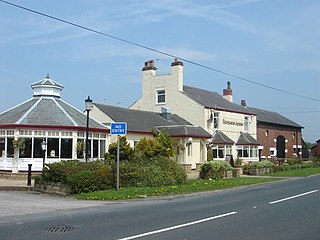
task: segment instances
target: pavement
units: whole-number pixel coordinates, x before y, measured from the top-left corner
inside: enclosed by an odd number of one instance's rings
[[[31,186],[27,186],[28,178],[27,174],[25,173],[12,174],[7,172],[0,172],[0,191],[25,191],[32,190],[32,188],[34,185],[34,179],[31,180]]]

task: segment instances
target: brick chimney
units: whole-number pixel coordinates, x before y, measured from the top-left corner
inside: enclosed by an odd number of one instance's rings
[[[232,94],[231,83],[229,80],[227,83],[227,89],[223,89],[223,97],[228,100],[228,101],[233,102],[233,98]]]

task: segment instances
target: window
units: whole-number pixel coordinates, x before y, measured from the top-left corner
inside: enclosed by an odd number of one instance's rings
[[[0,138],[0,158],[4,158],[5,156],[5,138]]]
[[[232,146],[226,145],[215,145],[212,147],[213,155],[214,160],[215,158],[219,159],[223,159],[227,156],[225,155],[232,155]]]
[[[158,90],[157,93],[157,103],[165,103],[165,90]]]
[[[19,154],[19,158],[31,158],[31,154],[32,142],[32,138],[21,138],[24,142],[25,143],[25,147],[24,149],[20,149]]]
[[[214,120],[213,118],[214,122],[214,128],[219,128],[219,112],[214,112]]]
[[[100,140],[100,158],[104,158],[105,154],[105,140]]]
[[[34,138],[33,151],[33,158],[42,158],[43,156],[43,151],[41,145],[41,144],[43,140],[43,138]]]
[[[84,158],[84,156],[85,144],[83,139],[77,139],[77,156],[78,160],[80,158]]]
[[[7,156],[8,158],[12,158],[14,157],[14,153],[13,142],[14,138],[9,138],[8,136],[7,141]]]
[[[250,158],[248,157],[254,158],[258,156],[258,150],[257,146],[239,146],[237,147],[238,157],[246,158]]]
[[[98,147],[99,143],[98,140],[93,140],[93,158],[98,158]]]
[[[247,116],[245,116],[244,121],[244,131],[249,131],[249,117]]]
[[[67,158],[71,159],[72,157],[72,142],[73,142],[71,138],[61,138],[61,158]]]
[[[47,157],[50,158],[59,158],[59,138],[48,138],[47,143]]]
[[[187,147],[187,156],[191,157],[192,155],[192,144],[188,144]]]

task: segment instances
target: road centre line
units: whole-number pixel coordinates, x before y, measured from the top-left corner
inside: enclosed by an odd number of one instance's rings
[[[170,227],[157,230],[140,234],[132,236],[119,239],[117,240],[129,240],[138,238],[142,237],[156,234],[176,229],[193,225],[209,221],[220,218],[226,217],[232,215],[237,214],[237,212],[231,212],[227,213],[211,217],[202,219],[195,221],[183,224]]]
[[[300,197],[310,194],[320,191],[318,190],[314,190],[312,191],[307,192],[300,194],[296,195],[282,199],[270,202],[268,203],[270,204],[274,204],[285,201]]]

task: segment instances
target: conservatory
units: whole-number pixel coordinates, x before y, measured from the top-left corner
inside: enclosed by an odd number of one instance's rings
[[[0,113],[0,170],[11,171],[15,172],[28,170],[28,164],[32,164],[32,171],[41,171],[45,163],[51,163],[63,160],[74,160],[89,161],[93,159],[103,158],[106,151],[108,130],[103,124],[89,117],[89,108],[86,114],[62,100],[60,96],[63,86],[53,80],[48,76],[44,79],[31,85],[34,93],[32,98],[6,111]]]

